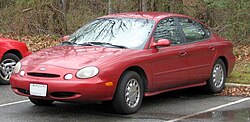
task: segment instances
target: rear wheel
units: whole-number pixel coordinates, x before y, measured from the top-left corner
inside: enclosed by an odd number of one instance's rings
[[[122,76],[117,87],[115,94],[112,101],[113,109],[114,107],[115,112],[122,114],[131,114],[137,112],[142,102],[144,92],[143,87],[142,80],[139,74],[133,71],[126,71]]]
[[[218,93],[222,91],[225,86],[226,72],[226,68],[224,63],[221,59],[217,59],[213,67],[210,77],[207,81],[207,87],[210,92],[214,93]]]
[[[10,53],[8,53],[4,55],[1,60],[0,65],[0,84],[6,85],[10,83],[11,82],[9,82],[12,71],[13,71],[16,64],[20,59],[19,57],[14,54]]]
[[[47,106],[52,105],[54,101],[52,100],[48,100],[33,98],[29,97],[30,101],[34,104],[40,106]]]

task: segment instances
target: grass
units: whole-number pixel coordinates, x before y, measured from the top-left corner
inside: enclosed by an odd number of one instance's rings
[[[227,79],[226,82],[233,83],[248,84],[250,84],[250,63],[242,64],[237,64],[236,62],[235,68],[231,74]]]

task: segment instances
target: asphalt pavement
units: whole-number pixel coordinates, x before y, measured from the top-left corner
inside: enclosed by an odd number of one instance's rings
[[[141,122],[149,122],[153,121],[160,122],[173,122],[178,121],[189,122],[212,122],[210,121],[241,122],[250,121],[250,97],[235,97],[221,96],[209,94],[204,91],[202,87],[188,89],[165,93],[158,95],[144,98],[142,106],[136,114],[128,115],[123,115],[115,114],[109,104],[96,103],[88,104],[70,103],[56,102],[51,106],[41,107],[34,105],[25,97],[19,96],[13,93],[9,85],[0,85],[0,114],[1,122],[31,122],[35,121],[38,122],[42,121],[65,122],[91,121],[112,122],[116,121],[127,122]]]

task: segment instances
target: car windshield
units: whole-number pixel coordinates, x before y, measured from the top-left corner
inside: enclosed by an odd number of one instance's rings
[[[88,46],[97,45],[111,47],[121,48],[138,49],[143,49],[144,46],[148,39],[152,29],[154,25],[154,21],[146,19],[130,18],[101,18],[93,21],[85,25],[79,29],[68,38],[68,44],[72,44]]]

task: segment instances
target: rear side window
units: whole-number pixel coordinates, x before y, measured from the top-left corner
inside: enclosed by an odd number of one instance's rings
[[[208,39],[210,36],[210,32],[206,27],[199,23],[189,19],[185,18],[178,18],[179,22],[183,29],[184,35],[185,33],[186,42],[189,43],[200,41],[205,40],[203,39]]]
[[[181,42],[181,37],[179,31],[177,27],[177,25],[173,18],[167,18],[162,20],[158,23],[158,24],[156,29],[154,33],[154,37],[155,41],[158,41],[160,39],[169,39],[171,42],[171,44],[180,44]]]

